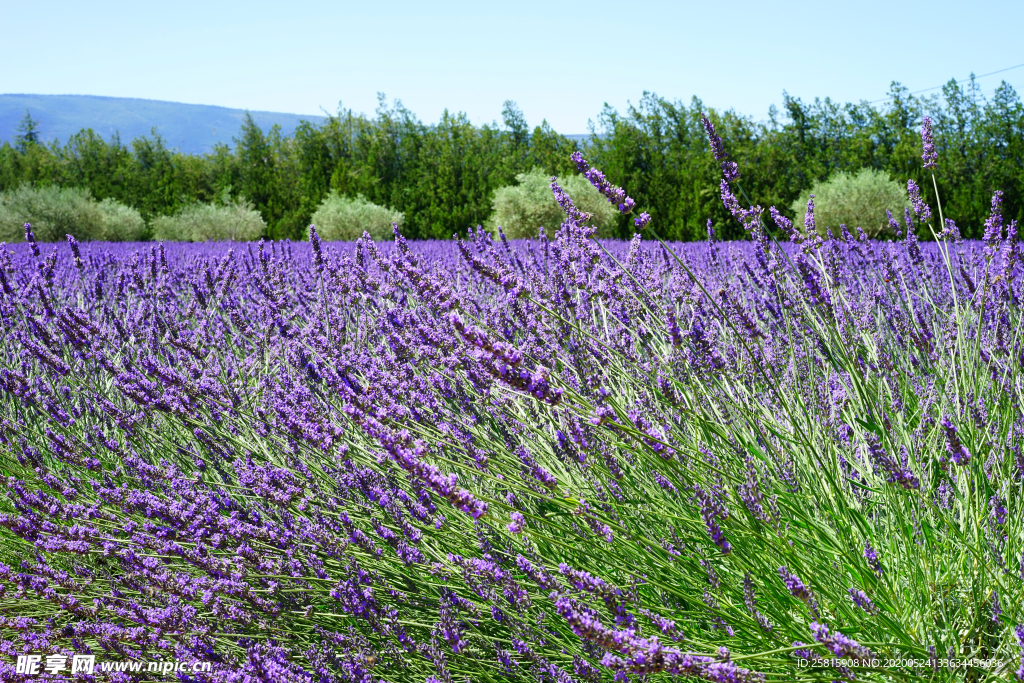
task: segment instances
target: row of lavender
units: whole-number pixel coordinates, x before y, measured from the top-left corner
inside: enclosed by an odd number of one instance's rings
[[[883,245],[849,234],[819,239],[810,206],[801,231],[773,212],[792,239],[780,246],[767,237],[758,207],[742,208],[733,195],[738,170],[723,159],[723,200],[752,233],[751,243],[678,245],[595,242],[583,216],[555,186],[568,218],[553,238],[509,243],[478,232],[466,243],[320,244],[200,245],[24,245],[0,249],[0,469],[8,484],[0,514],[0,680],[67,680],[68,671],[25,677],[13,667],[17,654],[95,654],[99,660],[208,660],[212,673],[177,674],[181,681],[635,681],[680,676],[720,681],[1023,679],[1024,532],[1020,500],[1024,431],[1020,304],[1024,286],[1014,226],[1003,226],[995,199],[986,243],[960,243],[950,223],[938,243],[919,244],[912,235]],[[633,208],[624,194],[578,158],[581,169],[625,213]]]

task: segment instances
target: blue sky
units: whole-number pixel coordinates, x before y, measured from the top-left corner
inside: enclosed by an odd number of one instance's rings
[[[259,2],[73,2],[0,0],[6,30],[0,48],[0,93],[85,94],[156,99],[305,114],[336,110],[339,102],[357,111],[373,113],[379,91],[404,103],[425,122],[436,122],[443,110],[464,111],[476,124],[498,120],[504,99],[516,100],[531,126],[546,118],[561,133],[584,133],[605,102],[621,110],[647,90],[674,100],[698,96],[715,108],[731,108],[761,120],[785,90],[806,100],[828,96],[841,102],[883,99],[893,79],[915,90],[1024,63],[1024,46],[1018,33],[1024,22],[1024,2],[876,2],[651,2],[571,2],[522,0],[517,2]],[[986,94],[1003,80],[1024,91],[1024,67],[980,80]]]

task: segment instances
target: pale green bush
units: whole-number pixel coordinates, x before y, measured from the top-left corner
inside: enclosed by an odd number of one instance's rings
[[[103,218],[100,231],[93,239],[108,241],[137,241],[144,238],[146,229],[145,222],[137,209],[120,203],[109,198],[100,202],[98,206]]]
[[[65,234],[70,234],[81,240],[95,239],[102,229],[103,213],[89,191],[84,188],[64,188],[57,186],[37,187],[25,184],[0,196],[0,242],[15,242],[24,240],[24,223],[31,223],[36,240],[50,242],[65,239]]]
[[[97,202],[87,188],[64,188],[57,186],[38,187],[30,185],[24,185],[0,196],[0,241],[15,242],[24,240],[24,223],[31,223],[36,240],[45,242],[62,241],[68,233],[80,240],[133,241],[143,238],[145,233],[145,223],[138,211],[110,198]]]
[[[810,190],[805,192],[791,206],[797,225],[802,225],[809,195],[814,194],[816,227],[822,235],[827,227],[831,227],[834,235],[839,236],[839,226],[845,224],[851,233],[856,234],[856,227],[861,227],[869,237],[877,237],[891,232],[887,222],[886,209],[891,210],[894,216],[902,217],[904,208],[911,206],[905,187],[900,182],[890,179],[887,173],[865,168],[854,174],[839,172],[823,182],[816,182]]]
[[[264,235],[267,226],[260,214],[249,201],[239,200],[228,204],[208,204],[198,203],[190,205],[172,216],[161,216],[153,220],[151,224],[154,239],[164,241],[186,241],[193,242],[223,240],[246,241],[255,240]]]
[[[538,168],[530,172],[516,175],[517,185],[502,187],[496,190],[492,204],[493,210],[485,226],[494,233],[499,225],[508,238],[537,237],[540,227],[547,227],[549,236],[565,219],[565,215],[552,193],[550,186],[550,177]],[[573,200],[577,208],[592,215],[590,223],[596,227],[598,236],[610,236],[618,211],[583,175],[575,175],[567,178],[559,178],[557,182]]]
[[[332,190],[312,216],[312,221],[321,239],[335,241],[353,241],[361,237],[365,230],[374,240],[387,240],[393,236],[392,224],[396,223],[401,227],[404,220],[404,214],[385,206],[376,205],[368,200],[361,194],[354,198],[342,196]]]

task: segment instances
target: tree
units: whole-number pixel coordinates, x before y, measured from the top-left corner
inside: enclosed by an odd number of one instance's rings
[[[28,146],[38,144],[39,142],[38,120],[34,120],[27,109],[25,115],[19,124],[16,138],[19,150],[23,152],[27,151]]]

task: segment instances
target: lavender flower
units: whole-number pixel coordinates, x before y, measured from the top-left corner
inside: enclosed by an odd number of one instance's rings
[[[795,597],[806,603],[810,603],[814,598],[810,590],[796,575],[791,573],[787,567],[781,565],[779,572],[787,589]]]
[[[984,228],[985,254],[990,257],[995,254],[1002,236],[1003,222],[1002,212],[1003,192],[998,190],[994,192],[991,202],[991,209],[990,214],[984,224]]]
[[[746,573],[744,577],[744,601],[748,611],[762,629],[766,631],[771,631],[773,627],[766,617],[757,610],[757,604],[754,590],[753,581],[749,573]]]
[[[922,158],[923,162],[923,168],[928,169],[932,169],[936,168],[937,154],[933,141],[932,132],[932,123],[930,117],[924,116],[922,120],[921,136],[922,140],[923,150]]]
[[[322,251],[321,240],[316,230],[315,225],[311,224],[309,226],[309,239],[314,255],[314,265],[318,271],[322,271],[324,267],[324,261]]]
[[[816,234],[814,195],[810,193],[807,205],[804,222],[805,222],[805,232],[808,236]]]
[[[716,161],[720,162],[722,170],[724,181],[728,183],[737,180],[740,176],[736,162],[727,161],[728,154],[724,149],[721,139],[716,132],[713,124],[705,113],[701,113],[701,120],[704,127],[712,150]]]
[[[908,467],[899,463],[887,453],[879,438],[870,434],[865,437],[869,457],[876,467],[886,473],[888,483],[899,483],[904,489],[918,489],[920,485],[919,480]]]
[[[837,657],[849,657],[859,661],[872,660],[872,654],[870,650],[837,631],[830,632],[825,625],[815,622],[810,625],[815,640],[824,645]]]
[[[71,234],[65,234],[72,251],[76,268],[80,271],[83,267],[79,243]]]
[[[869,597],[861,590],[850,587],[848,592],[853,603],[869,614],[873,614],[877,609],[876,607]]]
[[[517,535],[523,533],[525,526],[525,518],[521,513],[513,511],[510,515],[511,521],[507,526],[510,532]]]
[[[725,537],[724,533],[717,521],[727,519],[729,514],[728,509],[720,502],[707,493],[695,484],[694,489],[700,505],[701,515],[713,542],[719,547],[723,555],[731,554],[731,545]]]
[[[943,230],[938,233],[939,239],[949,240],[950,239],[954,240],[959,243],[961,239],[961,236],[958,228],[952,219],[945,219]]]
[[[739,221],[743,224],[745,230],[753,230],[759,223],[763,209],[759,206],[754,206],[749,209],[743,209],[738,200],[732,192],[726,180],[722,180],[720,184],[720,194],[724,207]]]
[[[883,573],[883,569],[877,554],[877,552],[868,541],[865,541],[864,548],[864,556],[867,561],[870,568],[875,572],[878,577],[881,577]]]
[[[798,244],[803,241],[803,236],[794,227],[793,223],[778,211],[775,206],[770,206],[769,211],[774,223],[787,234],[793,243]]]
[[[970,459],[971,455],[967,449],[961,442],[958,435],[957,429],[952,422],[949,416],[945,416],[940,423],[945,433],[946,445],[946,449],[954,463],[962,466],[967,464]]]
[[[33,254],[37,259],[41,257],[41,253],[37,243],[36,242],[34,234],[31,228],[31,223],[26,222],[23,226],[25,233],[25,240],[30,246]]]
[[[893,216],[890,210],[886,209],[887,220],[889,228],[891,229],[898,239],[902,234],[902,230],[897,220]],[[908,230],[908,235],[910,234]]]
[[[931,217],[930,209],[927,204],[921,197],[920,189],[913,180],[908,180],[907,189],[910,200],[915,213],[920,220],[925,221]]]
[[[557,183],[557,178],[553,176],[550,179],[550,187],[556,200],[567,216],[574,224],[578,226],[588,221],[592,218],[591,214],[583,212],[576,208],[572,200]]]
[[[998,494],[994,494],[989,500],[990,515],[994,523],[1001,526],[1006,524],[1008,513],[1004,499]]]
[[[607,198],[612,204],[616,205],[620,213],[627,214],[631,212],[635,205],[634,200],[627,196],[622,188],[611,185],[599,170],[591,168],[580,152],[574,152],[571,157],[577,168],[599,192]]]

